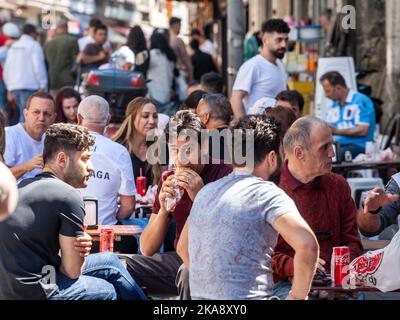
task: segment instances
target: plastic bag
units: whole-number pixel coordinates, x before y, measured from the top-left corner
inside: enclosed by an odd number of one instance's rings
[[[400,289],[400,230],[394,237],[389,245],[383,249],[368,252],[352,261],[350,265],[350,276],[352,283],[364,285],[370,287],[374,287],[383,292],[388,292]]]

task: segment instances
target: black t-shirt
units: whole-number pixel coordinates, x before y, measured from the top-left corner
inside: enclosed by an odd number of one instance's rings
[[[214,62],[211,55],[208,54],[201,51],[198,51],[192,55],[191,59],[193,67],[194,79],[198,81],[200,81],[202,75],[206,73],[213,72],[211,71],[217,72]]]
[[[143,161],[137,157],[133,152],[132,154],[130,154],[132,162],[133,169],[135,178],[139,177],[140,175],[140,169],[142,169],[142,175],[146,177],[148,185],[151,185],[153,179],[150,167],[147,161]]]
[[[233,153],[232,146],[233,146],[232,137],[228,128],[218,128],[209,132],[209,158],[216,160],[221,160],[227,164],[232,164],[232,151]],[[213,145],[213,133],[216,136],[214,137],[216,144],[214,149]],[[231,138],[230,144],[228,139]]]
[[[0,299],[45,299],[49,297],[58,289],[56,284],[49,283],[48,269],[53,267],[57,273],[61,264],[59,239],[59,235],[70,237],[75,237],[83,234],[84,204],[79,192],[50,173],[43,173],[35,177],[24,180],[19,184],[19,201],[15,212],[6,220],[0,223]]]

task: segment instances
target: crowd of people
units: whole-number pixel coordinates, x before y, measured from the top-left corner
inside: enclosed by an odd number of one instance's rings
[[[36,28],[31,25],[24,26],[21,37],[17,36],[18,29],[3,27],[3,33],[12,38],[4,65],[5,102],[13,102],[21,112],[20,122],[8,127],[4,116],[0,111],[0,299],[103,300],[114,299],[141,300],[153,295],[165,294],[178,296],[182,299],[277,299],[302,300],[323,298],[318,293],[310,292],[315,273],[329,274],[333,247],[348,246],[353,259],[363,253],[360,232],[367,236],[377,235],[386,227],[395,223],[399,214],[400,177],[394,176],[386,190],[376,189],[367,196],[364,208],[359,209],[352,198],[350,188],[344,178],[332,173],[335,140],[354,156],[365,151],[365,144],[373,138],[375,127],[374,107],[367,96],[350,91],[339,72],[329,72],[320,79],[326,95],[334,101],[324,120],[303,114],[305,100],[298,91],[288,90],[282,60],[286,53],[290,28],[283,20],[273,19],[266,22],[255,36],[262,44],[261,52],[250,57],[240,68],[230,98],[217,67],[217,55],[214,47],[201,30],[193,30],[190,44],[194,54],[190,57],[183,41],[179,38],[180,20],[172,17],[169,30],[155,30],[148,45],[140,26],[131,28],[126,45],[118,49],[121,69],[141,71],[149,81],[147,97],[136,97],[126,107],[125,119],[117,130],[111,134],[106,130],[111,121],[109,101],[97,95],[82,96],[72,88],[76,80],[71,72],[76,64],[81,68],[100,68],[111,61],[111,47],[107,39],[107,27],[96,18],[91,21],[89,34],[78,41],[69,35],[64,20],[57,25],[56,36],[42,48],[36,40]],[[123,255],[99,251],[85,230],[83,197],[98,198],[99,225],[116,225],[130,219],[135,211],[138,196],[135,181],[137,176],[145,176],[156,192],[151,214],[137,244],[135,237],[125,237],[114,248]],[[171,228],[174,235],[172,251],[162,250]],[[172,103],[172,91],[176,94],[179,110]],[[158,162],[150,161],[149,153],[154,150]],[[167,203],[179,196],[176,206],[171,208]]]

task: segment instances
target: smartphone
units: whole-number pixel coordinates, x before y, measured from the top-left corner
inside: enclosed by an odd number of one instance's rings
[[[96,229],[98,225],[98,200],[97,198],[89,197],[84,197],[85,213],[84,224],[88,225],[88,229]]]

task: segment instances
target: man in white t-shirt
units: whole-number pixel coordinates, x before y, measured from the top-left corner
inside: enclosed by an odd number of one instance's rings
[[[23,111],[25,119],[25,123],[5,128],[6,146],[4,156],[4,161],[18,181],[35,176],[41,172],[43,167],[43,156],[42,156],[44,144],[45,132],[51,124],[53,124],[56,116],[55,107],[55,102],[53,98],[50,94],[43,92],[36,92],[28,99],[26,108]]]
[[[91,150],[94,171],[90,174],[88,186],[80,191],[83,196],[94,197],[98,199],[99,209],[99,225],[113,225],[117,224],[119,220],[129,219],[133,212],[135,207],[135,200],[136,188],[131,159],[127,150],[124,146],[111,140],[104,136],[105,129],[109,122],[111,117],[109,113],[109,104],[104,98],[94,95],[84,98],[78,107],[78,124],[87,128],[92,135],[96,137],[95,143]]]
[[[284,58],[287,48],[289,37],[290,28],[286,22],[280,19],[270,19],[262,25],[263,39],[263,46],[260,54],[254,57],[243,64],[239,70],[232,91],[231,102],[235,118],[238,119],[247,113],[260,98],[275,98],[278,93],[287,89],[285,69],[281,60]]]

